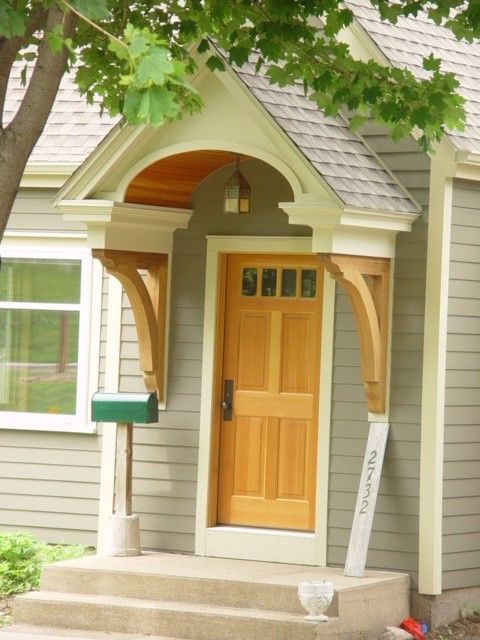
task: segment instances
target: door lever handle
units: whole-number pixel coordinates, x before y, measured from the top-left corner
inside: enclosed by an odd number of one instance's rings
[[[233,395],[234,381],[227,378],[224,382],[224,390],[223,399],[221,403],[221,407],[223,412],[223,417],[222,415],[224,421],[231,421],[233,416]]]

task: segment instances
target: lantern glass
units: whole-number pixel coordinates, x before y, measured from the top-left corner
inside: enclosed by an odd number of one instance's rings
[[[250,213],[250,186],[238,168],[238,160],[237,162],[237,168],[225,185],[225,190],[224,213]]]

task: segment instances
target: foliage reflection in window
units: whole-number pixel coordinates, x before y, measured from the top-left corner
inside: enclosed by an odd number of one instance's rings
[[[303,269],[301,273],[301,296],[305,298],[314,298],[316,294],[316,270],[310,269]]]
[[[276,295],[277,273],[277,269],[268,268],[264,268],[262,272],[262,296],[270,297],[274,297]]]
[[[72,415],[76,413],[80,307],[81,261],[70,259],[24,258],[8,257],[3,259],[0,271],[0,411],[40,414],[55,414]]]
[[[247,296],[255,296],[257,288],[257,268],[243,268],[242,287],[242,295]]]

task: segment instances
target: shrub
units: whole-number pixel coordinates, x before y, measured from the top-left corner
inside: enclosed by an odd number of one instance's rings
[[[0,597],[35,589],[39,587],[41,569],[43,565],[51,562],[75,558],[84,555],[88,552],[88,548],[80,545],[58,545],[52,546],[37,540],[29,533],[0,533]]]

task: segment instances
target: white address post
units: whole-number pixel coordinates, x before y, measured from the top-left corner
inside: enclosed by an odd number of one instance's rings
[[[382,469],[389,427],[388,423],[375,422],[371,424],[367,443],[352,527],[346,561],[344,575],[348,576],[361,577],[364,572],[369,544],[379,485]]]

